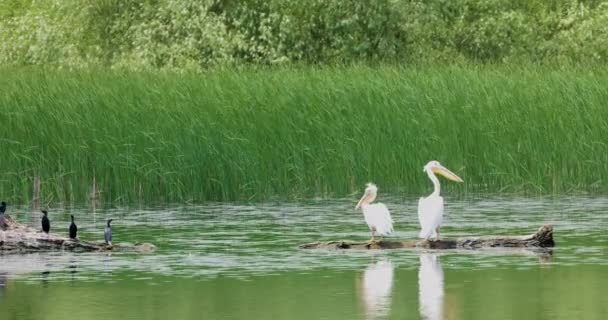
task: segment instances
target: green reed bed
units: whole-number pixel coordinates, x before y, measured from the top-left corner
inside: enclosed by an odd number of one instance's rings
[[[452,192],[532,192],[537,193],[608,192],[608,73],[574,69],[560,70],[547,67],[449,67],[411,68],[354,66],[337,68],[219,69],[199,74],[141,73],[114,71],[83,71],[75,72],[20,68],[1,69],[0,83],[0,198],[22,203],[31,200],[33,177],[41,177],[41,201],[76,203],[88,201],[94,179],[103,200],[122,202],[169,202],[217,200],[262,200],[270,198],[307,198],[315,196],[344,196],[363,189],[365,182],[375,181],[383,192],[417,195],[429,193],[430,185],[421,167],[434,158],[461,175],[466,184],[443,183]]]

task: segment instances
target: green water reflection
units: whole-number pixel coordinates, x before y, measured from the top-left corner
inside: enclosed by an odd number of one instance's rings
[[[605,232],[608,222],[603,214],[608,207],[608,199],[506,199],[449,201],[445,236],[454,236],[532,231],[543,222],[555,224],[557,246],[551,255],[522,250],[452,251],[448,252],[427,251],[357,252],[299,251],[296,244],[319,239],[352,238],[365,239],[368,235],[360,215],[352,211],[351,200],[323,201],[303,204],[221,205],[167,209],[135,210],[122,209],[102,211],[96,218],[76,208],[84,237],[101,237],[101,221],[110,216],[117,217],[116,237],[124,241],[143,239],[158,244],[159,250],[152,255],[80,254],[61,253],[0,256],[0,319],[397,319],[606,319],[608,315],[608,264]],[[415,206],[396,199],[391,207],[397,228],[396,238],[414,238],[416,233]],[[66,223],[70,210],[53,215],[56,224]],[[27,210],[16,209],[13,214],[27,221]]]
[[[325,270],[307,274],[289,272],[267,276],[255,276],[246,280],[223,277],[200,280],[128,273],[117,273],[114,281],[65,281],[57,282],[45,280],[23,282],[7,279],[0,300],[3,319],[105,319],[324,319],[574,319],[604,319],[608,313],[608,297],[606,293],[608,268],[604,266],[560,267],[540,267],[521,271],[514,268],[502,268],[494,270],[443,270],[445,281],[438,279],[419,279],[419,270],[395,268],[391,283],[376,283],[374,287],[366,286],[365,282],[374,262],[366,270],[341,272]],[[420,274],[430,275],[435,271],[420,270]],[[153,279],[133,279],[148,276]],[[421,269],[434,267],[420,265]]]

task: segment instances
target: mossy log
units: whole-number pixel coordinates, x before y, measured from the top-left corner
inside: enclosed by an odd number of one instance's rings
[[[47,234],[41,231],[18,223],[12,219],[9,215],[6,215],[7,228],[4,232],[0,230],[0,253],[17,253],[38,252],[55,251],[59,250],[79,252],[109,251],[114,252],[123,252],[146,253],[154,251],[156,248],[153,244],[147,243],[116,243],[112,245],[108,245],[103,241],[92,241],[73,240],[67,237],[61,236],[53,233]]]
[[[427,240],[387,240],[365,241],[351,241],[347,240],[320,242],[314,242],[298,246],[303,249],[393,249],[412,248],[435,249],[468,249],[491,248],[549,248],[555,245],[553,238],[553,227],[550,225],[544,225],[538,229],[536,233],[525,236],[494,236],[472,237],[453,239],[441,239],[437,241]]]

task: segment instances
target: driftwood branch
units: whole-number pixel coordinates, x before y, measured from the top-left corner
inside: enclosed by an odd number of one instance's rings
[[[361,242],[345,240],[322,242],[315,242],[298,246],[303,249],[389,249],[412,248],[441,249],[473,249],[494,247],[509,248],[549,248],[555,245],[553,238],[553,227],[550,225],[544,225],[538,229],[536,233],[525,236],[494,236],[472,237],[453,239],[441,239],[438,241],[416,240],[385,240],[367,241]]]
[[[33,228],[22,225],[16,222],[8,215],[6,215],[7,226],[7,230],[0,232],[0,253],[15,252],[15,253],[36,252],[40,252],[62,250],[80,252],[105,251],[146,253],[154,251],[157,247],[148,243],[138,243],[134,244],[128,243],[118,243],[111,246],[102,241],[91,242],[91,241],[74,240],[55,234],[47,234]]]

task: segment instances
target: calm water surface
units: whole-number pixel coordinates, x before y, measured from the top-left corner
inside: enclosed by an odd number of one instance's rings
[[[81,239],[102,239],[104,220],[113,217],[115,242],[153,242],[159,250],[150,255],[57,253],[18,255],[0,255],[0,319],[386,319],[608,319],[608,198],[534,198],[446,199],[447,208],[441,235],[448,237],[495,234],[525,234],[534,232],[542,223],[554,224],[557,246],[550,255],[523,250],[434,251],[404,250],[385,252],[344,252],[296,249],[298,244],[320,240],[343,239],[367,239],[369,235],[361,213],[353,210],[357,198],[331,201],[323,200],[302,203],[271,203],[251,205],[221,204],[165,208],[97,210],[95,214],[90,209],[52,209],[53,230],[67,232],[69,213],[76,215]],[[396,238],[415,238],[417,233],[416,199],[384,198],[396,223]],[[11,208],[10,213],[22,222],[38,223],[39,215],[32,217],[28,210]]]

